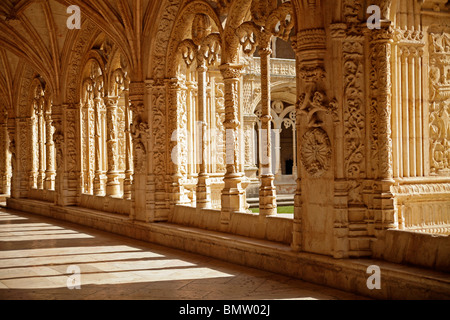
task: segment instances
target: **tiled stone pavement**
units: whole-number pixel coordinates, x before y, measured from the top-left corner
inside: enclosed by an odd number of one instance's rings
[[[0,208],[0,300],[44,299],[49,300],[57,299],[72,300],[76,299],[101,300],[111,299],[120,300],[132,299],[137,300],[147,299],[154,300],[203,300],[321,299],[329,300],[340,299],[351,300],[364,298],[352,294],[279,275],[250,268],[235,265],[210,258],[167,248],[67,223]],[[73,276],[68,266],[77,266],[81,271],[81,290],[71,290],[67,288],[69,277]]]

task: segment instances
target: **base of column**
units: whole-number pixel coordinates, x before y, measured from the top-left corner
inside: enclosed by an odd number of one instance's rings
[[[54,190],[55,188],[55,177],[56,173],[54,172],[48,172],[44,181],[44,188],[47,190]]]
[[[375,196],[375,202],[378,203],[378,210],[375,210],[375,231],[393,229],[398,229],[398,223],[397,210],[395,204],[395,200],[394,196],[391,191],[391,186],[396,182],[392,179],[384,179],[379,184],[379,190],[377,190],[378,195]]]
[[[291,246],[292,250],[299,252],[302,250],[302,202],[301,195],[302,194],[298,193],[294,196],[294,208],[293,231],[293,236]]]
[[[260,215],[268,216],[269,215],[276,215],[277,213],[276,190],[276,188],[273,183],[274,179],[274,175],[269,175],[267,176],[261,176],[261,184],[259,192],[260,206],[259,204],[260,211]]]
[[[208,175],[199,175],[198,180],[198,184],[196,190],[196,207],[199,208],[203,209],[207,209],[211,208],[211,193],[209,183],[209,179]]]
[[[106,196],[113,197],[120,197],[121,195],[121,186],[119,180],[119,173],[117,172],[109,172],[107,173],[106,192]]]
[[[229,175],[224,178],[225,187],[222,191],[221,200],[221,223],[228,224],[231,218],[231,214],[238,212],[245,212],[245,191],[242,187],[242,175]]]
[[[94,186],[93,187],[93,194],[96,196],[104,196],[105,194],[105,190],[104,192],[102,181],[100,177],[96,175],[93,182]]]
[[[132,185],[133,181],[132,176],[132,172],[128,171],[126,171],[125,174],[124,184],[123,191],[123,198],[127,200],[131,200],[132,192]]]
[[[45,174],[43,173],[39,173],[37,179],[37,189],[41,190],[44,189],[45,181]]]
[[[111,184],[106,186],[106,196],[113,197],[121,197],[121,191],[120,184]]]

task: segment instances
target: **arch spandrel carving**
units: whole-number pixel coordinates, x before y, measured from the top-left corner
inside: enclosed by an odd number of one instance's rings
[[[171,59],[168,57],[177,57],[181,43],[187,38],[194,39],[193,43],[199,47],[201,43],[195,43],[196,38],[199,42],[200,40],[195,33],[204,34],[203,38],[212,33],[205,30],[212,27],[214,32],[219,35],[215,38],[211,39],[210,43],[220,40],[220,45],[223,46],[223,30],[221,22],[215,10],[208,4],[199,0],[198,1],[188,2],[179,12],[175,24],[172,30],[170,39],[168,43],[168,49],[166,57],[168,63],[166,66],[166,75],[168,79],[176,76],[176,69],[180,62],[178,59]],[[208,21],[208,26],[203,24],[198,23],[202,21]],[[194,22],[196,22],[196,26],[192,27]],[[186,48],[192,48],[189,44]],[[202,20],[198,18],[202,16]]]

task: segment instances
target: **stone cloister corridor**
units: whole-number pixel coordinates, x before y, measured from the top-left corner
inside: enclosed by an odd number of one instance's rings
[[[363,299],[450,299],[450,0],[0,0],[0,299],[67,297],[71,298],[202,299],[218,298],[257,299]],[[86,293],[67,293],[65,286],[67,264],[81,265]]]

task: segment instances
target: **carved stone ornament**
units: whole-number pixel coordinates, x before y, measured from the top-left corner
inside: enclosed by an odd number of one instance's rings
[[[332,152],[330,139],[325,131],[320,128],[312,128],[306,132],[302,138],[301,151],[301,160],[304,167],[308,174],[315,178],[319,178],[325,174],[330,168]]]
[[[308,127],[321,127],[323,123],[318,117],[317,115],[319,112],[323,112],[328,115],[331,115],[336,122],[338,118],[337,111],[337,104],[336,100],[329,101],[327,104],[325,101],[326,97],[320,90],[310,94],[302,94],[299,98],[297,105],[297,109],[301,112],[299,113],[307,116]]]
[[[211,33],[211,23],[210,19],[207,15],[203,14],[197,14],[194,18],[192,25],[192,39],[197,46],[199,46],[204,38],[209,34]]]
[[[432,33],[429,35],[430,71],[429,83],[430,93],[430,113],[429,117],[430,137],[430,170],[433,175],[442,175],[446,176],[450,175],[450,63],[449,59],[450,49],[450,35],[445,32],[440,33]]]

